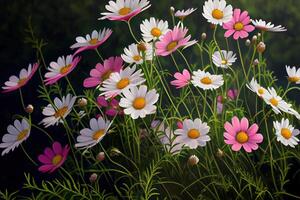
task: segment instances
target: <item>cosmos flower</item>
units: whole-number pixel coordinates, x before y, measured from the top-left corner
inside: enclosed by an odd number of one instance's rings
[[[213,63],[218,67],[223,68],[227,68],[231,66],[235,62],[237,58],[236,59],[236,54],[235,54],[231,51],[221,50],[222,56],[219,51],[214,52],[214,54],[212,56]]]
[[[267,23],[267,22],[261,19],[257,20],[251,20],[252,24],[254,25],[256,29],[258,29],[262,31],[275,32],[284,32],[288,30],[284,27],[280,25],[276,26],[270,22]]]
[[[288,75],[288,81],[292,83],[299,84],[300,84],[300,68],[298,69],[296,69],[295,65],[294,67],[286,66],[286,71]]]
[[[275,133],[277,137],[277,141],[281,142],[283,145],[288,146],[295,147],[295,145],[298,145],[299,140],[296,136],[300,133],[298,129],[296,129],[291,125],[290,124],[288,119],[282,119],[281,122],[275,121],[273,123],[275,129]]]
[[[188,85],[191,79],[191,76],[188,70],[184,69],[182,73],[176,72],[174,75],[174,77],[176,80],[171,81],[171,85],[175,86],[177,89],[182,88]]]
[[[254,78],[253,77],[249,84],[246,84],[247,88],[258,95],[259,97],[263,97],[263,96],[267,91],[264,87],[260,86]]]
[[[220,87],[224,84],[223,76],[221,75],[212,75],[208,72],[202,71],[203,70],[193,71],[192,82],[191,80],[192,84],[196,87],[199,87],[204,90],[211,90],[216,89]]]
[[[233,11],[231,4],[226,6],[226,1],[224,0],[209,0],[207,1],[206,1],[203,7],[203,11],[202,15],[206,18],[209,23],[218,25],[217,24],[221,25],[231,20],[232,19]]]
[[[147,60],[152,60],[153,54],[153,50],[152,45],[151,45],[147,43],[143,43],[144,47],[145,47],[145,51],[141,51],[138,44],[134,44],[129,45],[128,48],[124,48],[124,54],[121,55],[122,59],[127,63],[132,64],[142,64],[144,61],[144,59]],[[145,57],[143,56],[144,52],[145,53]]]
[[[143,40],[146,42],[154,41],[158,39],[164,35],[168,30],[169,32],[168,25],[168,21],[158,20],[153,17],[152,17],[148,20],[144,20],[140,26],[141,32],[142,32]]]
[[[278,95],[277,94],[276,90],[272,87],[270,88],[268,88],[268,89],[263,96],[264,101],[269,105],[272,107],[273,111],[277,114],[281,113],[281,111],[286,112],[284,113],[289,113],[291,106],[291,104],[289,104],[286,102]]]
[[[186,10],[179,10],[175,12],[174,16],[180,18],[178,19],[184,20],[184,19],[198,9],[196,8],[190,8]]]

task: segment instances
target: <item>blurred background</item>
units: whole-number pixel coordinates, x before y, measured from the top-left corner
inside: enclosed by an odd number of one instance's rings
[[[29,18],[37,37],[42,39],[48,44],[43,48],[46,64],[56,60],[58,56],[71,54],[70,45],[74,43],[75,37],[91,33],[94,29],[98,30],[107,27],[113,29],[113,35],[99,50],[104,57],[120,55],[124,47],[134,42],[128,31],[126,23],[120,22],[98,21],[97,19],[104,10],[108,0],[62,0],[58,1],[48,0],[0,0],[0,15],[1,19],[0,28],[0,78],[1,86],[11,75],[18,74],[21,68],[27,68],[28,64],[36,61],[36,53],[32,48],[30,44],[26,43]],[[285,65],[300,65],[300,36],[300,28],[299,24],[300,18],[300,1],[290,0],[226,0],[229,4],[242,9],[247,9],[253,19],[261,18],[274,24],[286,26],[288,31],[284,33],[271,33],[266,35],[268,67],[274,71],[278,79],[278,84],[284,84],[286,80]],[[139,35],[139,25],[143,19],[153,16],[171,22],[169,7],[173,5],[176,9],[186,9],[192,7],[199,9],[185,20],[185,25],[189,27],[192,38],[199,39],[202,32],[206,32],[211,40],[211,31],[209,25],[201,15],[204,0],[151,0],[152,7],[136,17],[132,21],[135,33]],[[0,190],[7,189],[14,191],[20,188],[24,181],[23,172],[29,172],[38,177],[46,176],[37,172],[37,168],[28,161],[20,147],[0,159]],[[6,126],[13,122],[13,115],[18,114],[24,115],[20,102],[18,91],[6,94],[0,94],[1,111],[0,130],[0,136],[6,133]],[[77,69],[70,75],[73,85],[81,91],[83,81],[88,75],[89,71],[98,61],[94,51],[82,53],[84,58]],[[25,104],[32,104],[36,107],[34,117],[36,125],[42,119],[40,115],[41,111],[40,105],[45,106],[46,102],[41,102],[37,97],[37,86],[40,80],[37,73],[33,79],[22,90],[25,97]],[[23,145],[30,155],[37,161],[37,157],[49,143],[45,142],[38,131],[33,130],[31,136]],[[59,137],[59,129],[48,129],[51,134]],[[192,63],[197,63],[199,58],[191,57]],[[296,100],[300,97],[295,95],[289,97]],[[219,31],[221,37],[223,32]],[[171,68],[173,66],[165,66]]]

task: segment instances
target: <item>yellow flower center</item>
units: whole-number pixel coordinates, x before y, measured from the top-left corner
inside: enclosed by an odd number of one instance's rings
[[[277,105],[278,107],[278,102],[279,104],[278,100],[274,99],[276,98],[272,98],[269,100],[272,105],[276,107]]]
[[[29,130],[27,129],[25,129],[19,133],[17,137],[17,141],[20,141],[24,139],[28,134]]]
[[[170,43],[167,45],[167,51],[171,51],[177,46],[178,42],[176,41],[174,41]]]
[[[24,85],[27,79],[28,78],[21,78],[23,79],[19,79],[18,84],[20,86]]]
[[[109,78],[112,72],[113,71],[109,70],[103,74],[101,78],[103,79],[101,80],[105,80]]]
[[[247,142],[249,139],[249,138],[248,134],[243,131],[239,132],[236,136],[236,140],[240,143],[242,144]]]
[[[131,12],[131,8],[127,7],[124,7],[120,9],[119,12],[120,15],[124,16],[130,13]]]
[[[56,117],[54,118],[59,118],[63,117],[68,110],[68,108],[69,107],[65,106],[61,108],[56,111],[54,115]]]
[[[244,27],[243,23],[239,22],[238,22],[234,24],[234,29],[238,31],[242,30]]]
[[[288,81],[291,82],[295,82],[293,83],[300,81],[300,77],[295,77],[297,76],[293,77],[288,77]]]
[[[122,79],[118,82],[116,86],[118,90],[119,89],[123,89],[129,85],[130,83],[130,82],[129,78],[124,78]]]
[[[196,139],[200,137],[200,132],[196,129],[190,129],[187,134],[189,138],[194,139]]]
[[[93,140],[97,140],[96,141],[101,137],[104,135],[105,131],[105,129],[101,129],[97,131],[93,134],[93,137],[92,135]]]
[[[135,55],[134,57],[133,55],[133,60],[137,62],[141,60],[143,58],[139,55]]]
[[[222,66],[223,65],[225,65],[229,62],[225,59],[221,61]]]
[[[200,82],[204,84],[208,85],[212,83],[212,81],[209,77],[205,77],[201,79]]]
[[[146,101],[144,97],[140,97],[136,98],[133,102],[133,107],[138,110],[139,110],[143,109],[146,105]]]
[[[265,91],[263,88],[259,88],[258,91],[259,94],[262,95],[266,92]]]
[[[64,75],[65,74],[70,70],[71,66],[71,64],[67,65],[61,68],[60,70],[60,74]]]
[[[89,44],[93,45],[97,44],[98,40],[98,38],[94,38],[90,40],[89,43]]]
[[[282,128],[281,131],[281,135],[286,139],[290,139],[292,136],[292,132],[287,128]]]
[[[223,13],[224,12],[218,9],[214,9],[212,12],[212,14],[213,18],[218,19],[222,19],[224,15]]]
[[[161,36],[161,34],[162,34],[160,29],[155,27],[155,29],[154,27],[151,31],[152,36],[157,37]]]
[[[54,156],[52,160],[52,164],[56,166],[59,164],[60,164],[61,160],[62,162],[63,157],[61,155],[57,155],[55,156]]]

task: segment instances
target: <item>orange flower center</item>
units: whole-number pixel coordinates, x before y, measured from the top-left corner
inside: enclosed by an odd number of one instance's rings
[[[64,75],[65,74],[70,70],[71,66],[71,64],[67,65],[61,68],[60,70],[60,74]]]
[[[105,129],[101,129],[97,131],[93,134],[93,137],[92,135],[93,140],[97,140],[96,141],[101,137],[104,135],[105,131]]]
[[[98,38],[94,38],[90,40],[89,43],[89,44],[94,45],[98,43]]]
[[[28,134],[29,130],[27,129],[25,129],[19,133],[17,137],[17,141],[20,141],[24,139]]]
[[[292,136],[292,132],[287,128],[282,128],[281,131],[281,135],[286,139],[290,139]]]
[[[133,55],[133,60],[137,62],[141,60],[143,58],[139,55],[135,55],[134,57]]]
[[[190,129],[187,134],[189,138],[194,139],[196,139],[200,137],[200,132],[196,129]]]
[[[262,95],[266,92],[265,91],[263,88],[259,88],[258,91],[259,94]]]
[[[172,51],[178,44],[178,42],[176,41],[172,41],[174,42],[170,42],[167,46],[167,51]]]
[[[18,84],[20,86],[24,85],[27,79],[28,78],[21,78],[23,79],[19,79]]]
[[[131,8],[127,7],[124,7],[120,9],[119,12],[120,15],[124,16],[130,13],[131,12]]]
[[[278,102],[279,104],[278,100],[274,99],[276,98],[272,98],[269,100],[272,105],[276,107],[277,105],[278,107]]]
[[[130,83],[130,82],[129,78],[125,78],[121,79],[117,84],[116,87],[119,89],[123,89],[129,85]]]
[[[143,109],[146,105],[146,101],[144,97],[140,97],[136,98],[133,102],[133,107],[138,110],[139,110]]]
[[[52,160],[52,164],[56,166],[59,164],[60,164],[61,160],[62,162],[63,157],[62,156],[58,154],[59,155],[54,156]]]
[[[300,81],[300,77],[295,77],[297,76],[293,77],[288,77],[288,81],[291,82],[295,82],[293,83]]]
[[[239,31],[243,29],[244,27],[243,23],[239,22],[238,22],[234,24],[234,29],[237,31]]]
[[[201,79],[200,82],[206,85],[208,85],[212,83],[212,81],[209,77],[205,77]]]
[[[249,138],[248,134],[243,131],[239,132],[236,136],[236,140],[240,143],[242,144],[247,142],[249,139]]]
[[[161,34],[162,34],[160,29],[155,27],[155,29],[154,27],[151,31],[152,36],[157,37],[161,36]]]
[[[218,9],[214,9],[212,12],[212,14],[213,18],[218,19],[222,19],[224,15],[223,13],[224,12]]]
[[[68,110],[68,107],[66,106],[63,107],[57,110],[55,114],[54,113],[55,118],[59,118],[63,117]]]

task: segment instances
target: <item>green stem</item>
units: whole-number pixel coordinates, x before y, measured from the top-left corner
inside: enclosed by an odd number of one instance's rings
[[[133,32],[130,24],[130,19],[127,23],[129,30],[132,36],[137,43],[138,43],[138,41],[135,36]]]

